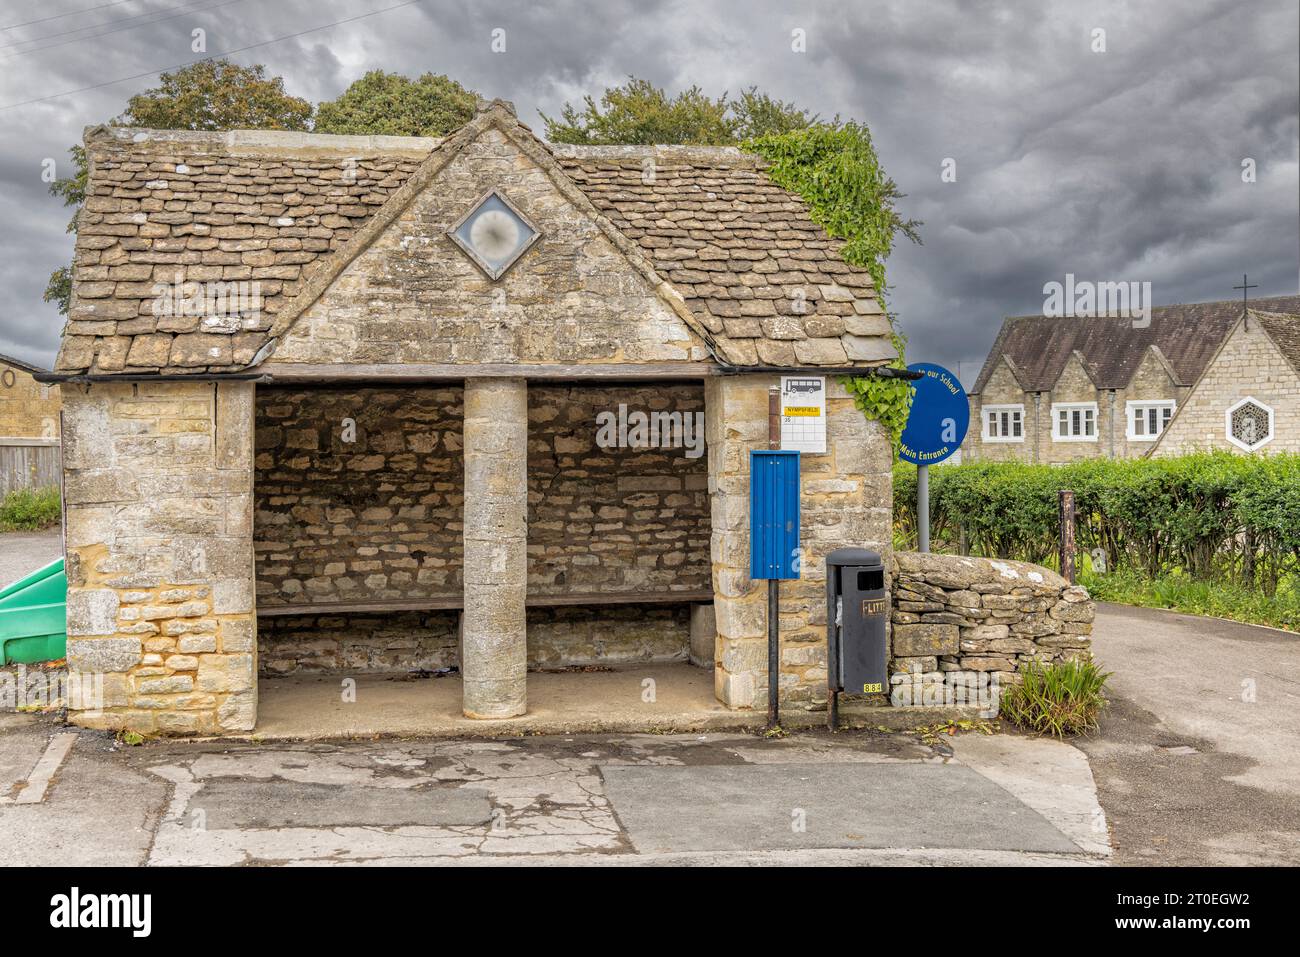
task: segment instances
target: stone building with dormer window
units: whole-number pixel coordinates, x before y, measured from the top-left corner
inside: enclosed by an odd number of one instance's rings
[[[1131,318],[1021,316],[1006,319],[971,391],[971,426],[961,450],[965,461],[1009,460],[1055,465],[1095,457],[1130,458],[1198,445],[1253,450],[1264,447],[1296,413],[1298,399],[1290,384],[1295,367],[1287,357],[1295,344],[1294,321],[1285,314],[1300,312],[1300,295],[1255,300],[1245,321],[1241,300],[1175,305],[1153,308],[1149,325],[1135,325]],[[1254,384],[1244,392],[1232,385]],[[1272,448],[1292,447],[1282,442]]]

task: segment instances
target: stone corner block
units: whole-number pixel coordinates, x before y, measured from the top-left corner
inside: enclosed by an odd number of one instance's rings
[[[117,618],[120,602],[117,592],[111,589],[70,589],[66,599],[67,633],[70,637],[95,636],[108,636],[117,632]]]
[[[68,638],[66,656],[70,672],[96,674],[125,672],[139,664],[142,656],[142,646],[139,638],[122,637],[106,638]]]

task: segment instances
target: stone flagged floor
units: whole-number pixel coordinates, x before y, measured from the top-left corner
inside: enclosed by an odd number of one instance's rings
[[[682,732],[762,729],[766,723],[766,709],[728,709],[715,698],[712,671],[681,662],[648,662],[530,672],[527,676],[528,712],[515,718],[486,720],[464,717],[460,675],[296,675],[263,678],[259,683],[259,720],[255,731],[236,737],[245,740],[326,740],[382,736],[491,737],[531,734]],[[908,728],[982,716],[980,707],[972,705],[897,707],[873,705],[870,698],[843,698],[840,711],[841,726]],[[781,725],[790,730],[825,726],[827,713],[788,707],[781,710]]]
[[[106,862],[170,865],[554,864],[903,863],[1099,864],[1106,861],[1105,821],[1093,795],[1087,763],[1073,746],[1013,736],[960,735],[932,747],[907,734],[807,732],[776,740],[740,733],[545,736],[492,741],[447,740],[294,743],[158,742],[128,749],[100,732],[82,732],[41,804],[0,806],[0,829],[10,837],[0,849],[0,864]],[[8,779],[18,778],[63,729],[49,719],[18,714],[0,725],[0,751],[22,757],[3,766]],[[1044,788],[1017,779],[1016,767],[1051,768],[1065,786]],[[123,807],[130,809],[111,836],[103,828]],[[54,850],[39,844],[52,834],[62,845]],[[5,779],[0,791],[21,790],[21,783]],[[699,788],[715,796],[703,807]]]

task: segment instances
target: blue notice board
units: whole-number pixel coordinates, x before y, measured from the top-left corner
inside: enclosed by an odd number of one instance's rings
[[[793,450],[751,450],[750,513],[751,579],[796,579],[800,577],[798,560],[800,535],[800,452]]]

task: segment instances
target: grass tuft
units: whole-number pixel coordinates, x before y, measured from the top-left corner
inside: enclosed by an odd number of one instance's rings
[[[1031,732],[1060,738],[1083,734],[1096,730],[1098,717],[1107,704],[1103,689],[1111,673],[1102,672],[1097,664],[1088,658],[1055,663],[1046,667],[1032,662],[1022,673],[1022,682],[1004,691],[1001,704],[1002,717]]]

